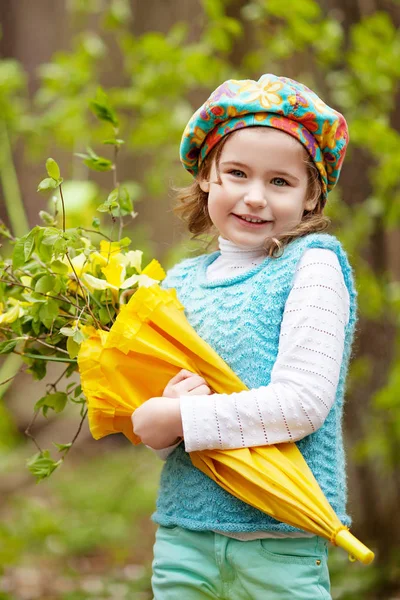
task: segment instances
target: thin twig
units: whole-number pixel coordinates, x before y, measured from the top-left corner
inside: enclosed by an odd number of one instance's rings
[[[89,303],[88,298],[82,285],[80,279],[77,274],[69,255],[68,250],[67,250],[65,255],[69,263],[74,274],[79,287],[81,288],[82,296],[86,304],[89,313],[99,328],[98,321],[92,311]],[[66,216],[64,199],[62,190],[62,186],[60,183],[59,187],[62,204],[63,234],[66,230]]]
[[[67,366],[65,370],[62,373],[57,379],[55,382],[47,384],[47,386],[49,389],[53,389],[56,393],[57,389],[57,385],[66,374],[69,368],[69,366]]]
[[[72,446],[75,442],[80,433],[85,419],[88,411],[88,409],[86,409],[83,415],[77,431],[71,443],[71,445],[68,451],[68,453]]]
[[[45,346],[65,354],[69,355],[68,351],[65,350],[56,346],[49,344],[41,339],[39,338],[35,338],[31,337],[28,339],[33,339],[39,343]]]
[[[68,252],[66,252],[66,256],[69,263],[74,273],[77,282],[82,292],[82,295],[87,307],[89,313],[98,327],[101,328],[101,324],[100,324],[92,311],[88,300],[88,296],[86,294],[79,278],[76,272]]]
[[[63,462],[74,444],[80,433],[88,411],[87,408],[82,416],[78,429],[74,437],[70,443],[70,445],[65,451],[63,455],[60,460]]]
[[[0,382],[0,386],[5,384],[14,379],[16,376],[22,372],[24,372],[25,369],[20,368],[15,375],[12,376],[7,379]]]
[[[0,219],[0,226],[3,226],[4,228],[5,229],[0,229],[0,235],[2,235],[4,237],[13,241],[16,241],[16,239],[12,234],[11,232],[7,227],[2,219]]]
[[[114,323],[114,321],[113,317],[112,317],[110,312],[109,305],[107,297],[107,293],[106,296],[106,307],[108,314],[109,317],[111,322]]]
[[[71,305],[80,310],[81,310],[82,307],[69,300],[64,296],[61,295],[57,296],[51,295],[47,293],[37,292],[36,293],[35,289],[29,286],[23,284],[16,281],[10,281],[6,279],[0,278],[0,282],[2,282],[24,288],[33,292],[37,294],[45,296],[48,298],[50,298],[58,300],[62,300],[62,301]]]
[[[85,228],[81,227],[78,227],[79,230],[91,233],[94,233],[99,235],[103,237],[109,241],[112,242],[113,240],[105,234],[99,231]]]
[[[39,451],[40,452],[42,452],[42,450],[37,442],[35,438],[30,432],[31,427],[33,426],[39,413],[39,411],[36,411],[34,415],[26,430],[25,431],[25,435],[30,438],[31,438],[33,442]]]
[[[65,234],[66,228],[66,215],[64,199],[62,190],[62,186],[60,183],[59,188],[62,205],[62,215],[63,231]]]
[[[114,157],[113,174],[113,180],[114,188],[116,188],[119,186],[117,174],[117,161],[118,151],[118,147],[116,144],[114,147]]]

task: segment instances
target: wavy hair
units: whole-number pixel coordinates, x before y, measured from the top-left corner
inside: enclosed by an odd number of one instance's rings
[[[311,157],[308,155],[307,162],[308,182],[307,199],[317,201],[314,209],[310,211],[304,210],[301,222],[289,231],[275,237],[265,239],[264,248],[267,256],[275,258],[282,255],[285,246],[295,239],[314,233],[325,231],[329,228],[331,222],[329,218],[323,214],[325,199],[322,192],[322,186],[319,173]],[[194,240],[203,234],[215,233],[211,243],[215,242],[218,234],[210,218],[208,211],[208,193],[202,190],[196,179],[191,185],[176,189],[176,201],[173,209],[175,214],[185,223]],[[198,177],[203,180],[207,180],[214,160],[216,165],[217,173],[219,178],[219,162],[222,150],[230,134],[222,139],[212,150],[200,167]]]

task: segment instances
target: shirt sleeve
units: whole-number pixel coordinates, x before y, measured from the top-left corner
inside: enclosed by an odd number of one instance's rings
[[[182,439],[181,438],[178,442],[168,447],[160,449],[155,449],[151,447],[146,445],[146,447],[153,451],[161,460],[166,461],[166,460],[171,453],[177,448],[182,441]]]
[[[230,449],[274,444],[299,440],[315,431],[322,426],[335,400],[344,347],[345,328],[349,318],[349,297],[337,255],[330,250],[317,248],[307,250],[300,261],[295,276],[293,286],[286,303],[281,328],[278,355],[272,371],[270,385],[242,392],[230,394],[214,394],[210,396],[183,396],[180,400],[185,448],[187,452],[209,449]]]

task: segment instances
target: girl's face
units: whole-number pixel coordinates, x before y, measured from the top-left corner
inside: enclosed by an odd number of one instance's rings
[[[299,142],[288,134],[272,128],[262,127],[248,127],[229,135],[220,155],[219,166],[219,179],[215,160],[211,167],[209,181],[199,180],[200,188],[208,194],[208,211],[211,219],[221,236],[244,248],[261,247],[265,239],[287,232],[301,221],[304,210],[312,210],[316,204],[317,200],[307,200],[308,183],[307,152]]]

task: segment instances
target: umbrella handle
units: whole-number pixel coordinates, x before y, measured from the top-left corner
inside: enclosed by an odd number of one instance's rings
[[[374,553],[355,537],[350,531],[346,529],[342,529],[337,533],[335,537],[334,542],[337,546],[341,547],[349,553],[350,560],[358,560],[362,563],[366,565],[370,564],[374,558]]]

